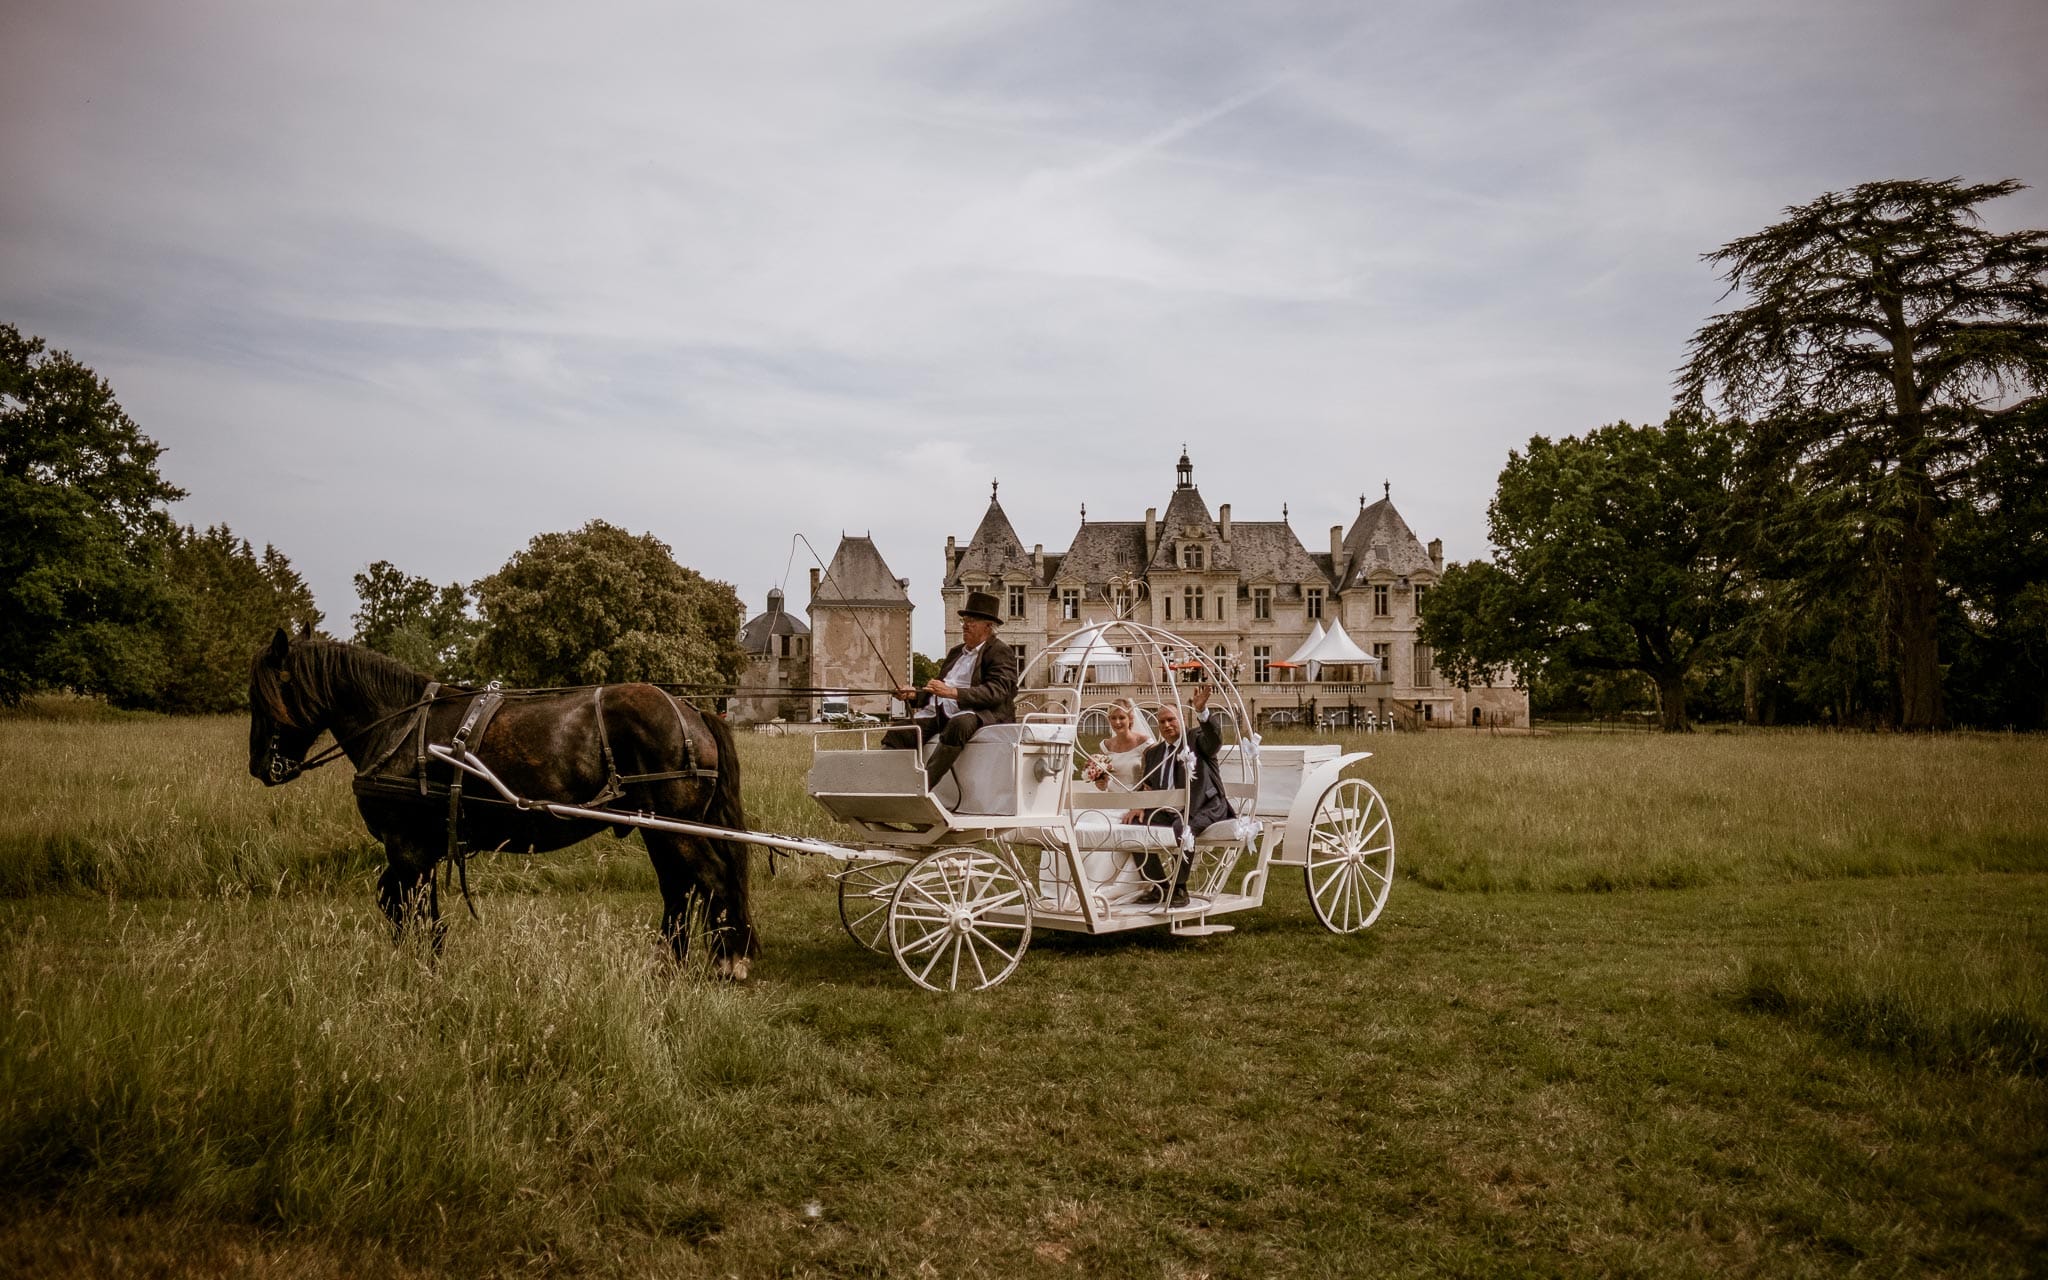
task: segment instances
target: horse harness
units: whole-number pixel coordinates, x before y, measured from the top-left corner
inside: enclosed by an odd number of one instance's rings
[[[359,769],[351,785],[356,795],[393,798],[400,793],[428,801],[445,792],[447,799],[448,858],[455,864],[466,903],[469,899],[466,872],[467,849],[459,836],[466,772],[457,768],[446,784],[429,780],[428,713],[442,699],[440,682],[430,682],[411,710],[411,720],[386,749]],[[591,689],[593,721],[605,780],[596,795],[578,807],[608,809],[634,785],[681,779],[716,780],[718,770],[698,765],[686,720],[672,698],[683,756],[683,768],[627,775],[620,774],[605,722],[603,699],[605,685]],[[446,747],[457,756],[470,749],[469,743],[480,743],[508,696],[495,680],[475,696]],[[380,771],[410,741],[413,765],[408,775]],[[529,807],[526,802],[487,795],[471,795],[469,803]]]

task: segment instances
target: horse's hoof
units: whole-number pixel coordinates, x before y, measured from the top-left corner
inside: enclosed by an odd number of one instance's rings
[[[720,979],[736,982],[743,982],[748,979],[750,968],[750,960],[744,958],[720,960],[715,967],[716,974]]]

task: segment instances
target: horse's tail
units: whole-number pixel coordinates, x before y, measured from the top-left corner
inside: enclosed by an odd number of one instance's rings
[[[714,789],[703,815],[705,824],[741,831],[749,830],[744,814],[737,742],[730,727],[723,718],[712,712],[699,712],[714,741],[719,759]],[[759,952],[759,944],[751,923],[750,894],[750,844],[733,840],[714,840],[732,871],[727,881],[732,900],[728,905],[737,920],[745,923],[746,943],[740,958],[750,958]]]

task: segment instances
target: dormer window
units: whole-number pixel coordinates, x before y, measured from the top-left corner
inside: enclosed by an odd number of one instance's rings
[[[1181,551],[1182,568],[1190,570],[1203,570],[1206,566],[1206,547],[1199,543],[1183,544]]]

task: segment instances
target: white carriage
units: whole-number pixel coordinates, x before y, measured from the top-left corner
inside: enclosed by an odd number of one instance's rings
[[[1393,828],[1382,796],[1353,770],[1372,753],[1343,753],[1335,744],[1261,745],[1238,690],[1219,661],[1170,631],[1121,620],[1081,627],[1047,648],[1020,680],[1017,723],[983,727],[963,749],[949,775],[929,790],[919,752],[883,747],[879,728],[821,733],[816,740],[807,791],[823,808],[858,831],[866,848],[806,844],[849,865],[838,875],[840,916],[848,932],[866,947],[891,954],[910,980],[931,990],[980,989],[1003,982],[1019,965],[1035,927],[1101,934],[1159,925],[1188,936],[1228,932],[1220,918],[1262,905],[1273,868],[1302,867],[1310,904],[1324,926],[1337,934],[1362,930],[1377,920],[1392,886],[1395,849]],[[1230,727],[1216,760],[1234,815],[1195,833],[1125,816],[1189,813],[1189,788],[1134,791],[1083,779],[1111,701],[1127,700],[1149,715],[1173,706],[1194,734],[1188,694],[1197,683],[1210,689],[1207,715],[1226,717]],[[1187,905],[1174,906],[1165,889],[1184,877]]]
[[[1393,883],[1394,829],[1379,791],[1351,772],[1370,752],[1342,753],[1335,744],[1260,745],[1240,695],[1221,662],[1172,632],[1121,620],[1079,628],[1046,650],[1019,682],[1017,722],[984,727],[968,742],[936,790],[929,788],[920,752],[882,747],[885,728],[855,728],[817,733],[807,791],[820,805],[863,837],[858,844],[736,830],[652,814],[527,799],[516,794],[471,751],[457,744],[426,744],[426,753],[489,785],[508,803],[554,815],[728,839],[837,860],[842,924],[865,947],[890,954],[915,984],[934,990],[982,989],[1004,981],[1020,963],[1035,927],[1101,934],[1160,925],[1190,937],[1230,931],[1219,918],[1262,905],[1272,869],[1300,866],[1316,917],[1333,933],[1362,931],[1379,917]],[[1216,754],[1233,815],[1198,832],[1123,818],[1133,813],[1179,815],[1190,811],[1190,786],[1166,790],[1099,789],[1079,776],[1110,701],[1127,700],[1149,715],[1171,705],[1188,723],[1189,689],[1198,683],[1210,689],[1208,715],[1227,717],[1236,738]],[[1184,878],[1190,898],[1177,907],[1162,890]]]

